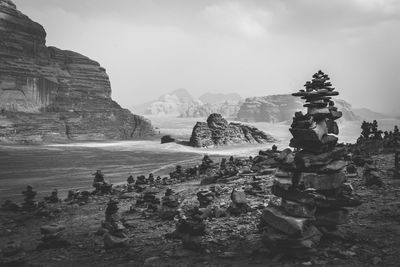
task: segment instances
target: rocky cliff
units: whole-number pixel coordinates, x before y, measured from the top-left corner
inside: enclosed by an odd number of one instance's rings
[[[273,123],[287,121],[291,120],[293,115],[296,111],[304,109],[301,101],[296,99],[287,93],[283,95],[272,95],[261,97],[246,98],[244,102],[240,107],[237,117],[237,120],[249,122],[269,122]],[[350,104],[343,100],[335,100],[336,105],[343,113],[343,119],[348,120],[355,120],[360,119],[354,113]]]
[[[209,147],[226,145],[250,143],[265,143],[275,141],[272,137],[254,127],[237,123],[229,123],[219,114],[214,113],[209,116],[206,122],[197,122],[193,129],[189,144],[195,147]]]
[[[111,99],[111,91],[110,82],[105,70],[97,62],[77,53],[46,46],[46,33],[41,25],[33,21],[16,9],[15,5],[9,0],[0,0],[0,142],[32,142],[74,140],[94,140],[143,138],[153,134],[153,129],[150,122],[142,117],[131,114],[128,110],[121,108],[116,102]]]

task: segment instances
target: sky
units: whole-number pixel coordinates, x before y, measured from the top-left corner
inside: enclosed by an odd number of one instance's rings
[[[68,0],[14,0],[18,9],[43,26],[47,33],[47,45],[78,52],[98,61],[107,71],[111,81],[113,99],[126,108],[157,98],[161,95],[179,88],[185,88],[196,97],[206,92],[227,93],[235,92],[245,97],[290,93],[302,89],[303,84],[320,68],[331,77],[331,81],[340,93],[340,98],[349,102],[355,107],[366,107],[380,112],[400,114],[400,1],[396,0],[223,0]]]

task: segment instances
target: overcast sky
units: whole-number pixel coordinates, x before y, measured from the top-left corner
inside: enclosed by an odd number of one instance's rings
[[[47,32],[47,45],[56,46],[62,49],[74,50],[100,62],[110,76],[114,99],[126,108],[156,98],[162,94],[178,88],[185,88],[196,97],[205,92],[236,92],[245,97],[295,92],[320,68],[330,75],[333,84],[339,91],[342,99],[349,101],[354,107],[367,107],[377,111],[400,113],[400,0],[245,0],[239,1],[179,0],[14,0],[19,10],[44,26]]]

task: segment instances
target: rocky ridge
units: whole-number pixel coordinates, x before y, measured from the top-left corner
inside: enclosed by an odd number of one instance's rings
[[[292,115],[297,111],[303,109],[303,103],[299,100],[294,98],[289,94],[283,94],[281,95],[271,95],[267,96],[246,98],[242,105],[241,105],[237,115],[237,120],[249,122],[269,122],[274,123],[278,122],[289,121],[292,119]],[[354,113],[350,104],[343,100],[336,100],[336,105],[343,111],[343,119],[351,121],[359,119]]]
[[[12,143],[75,140],[94,140],[142,138],[154,134],[153,129],[149,121],[140,116],[134,115],[127,110],[120,107],[111,97],[111,88],[109,78],[104,68],[97,62],[75,52],[46,46],[46,33],[43,27],[20,12],[11,0],[0,0],[0,142]]]
[[[193,129],[189,144],[195,147],[211,147],[216,146],[237,144],[252,143],[264,143],[273,141],[274,139],[270,136],[254,127],[237,123],[229,123],[219,114],[214,113],[209,116],[206,122],[197,122]]]

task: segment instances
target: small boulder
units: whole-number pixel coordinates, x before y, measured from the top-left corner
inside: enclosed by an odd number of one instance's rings
[[[104,244],[104,248],[109,249],[121,247],[124,247],[128,245],[128,238],[124,237],[119,237],[112,235],[108,232],[104,234],[103,238]]]
[[[176,141],[177,140],[170,135],[164,135],[166,136],[162,136],[161,139],[161,144],[167,143],[171,143]]]

